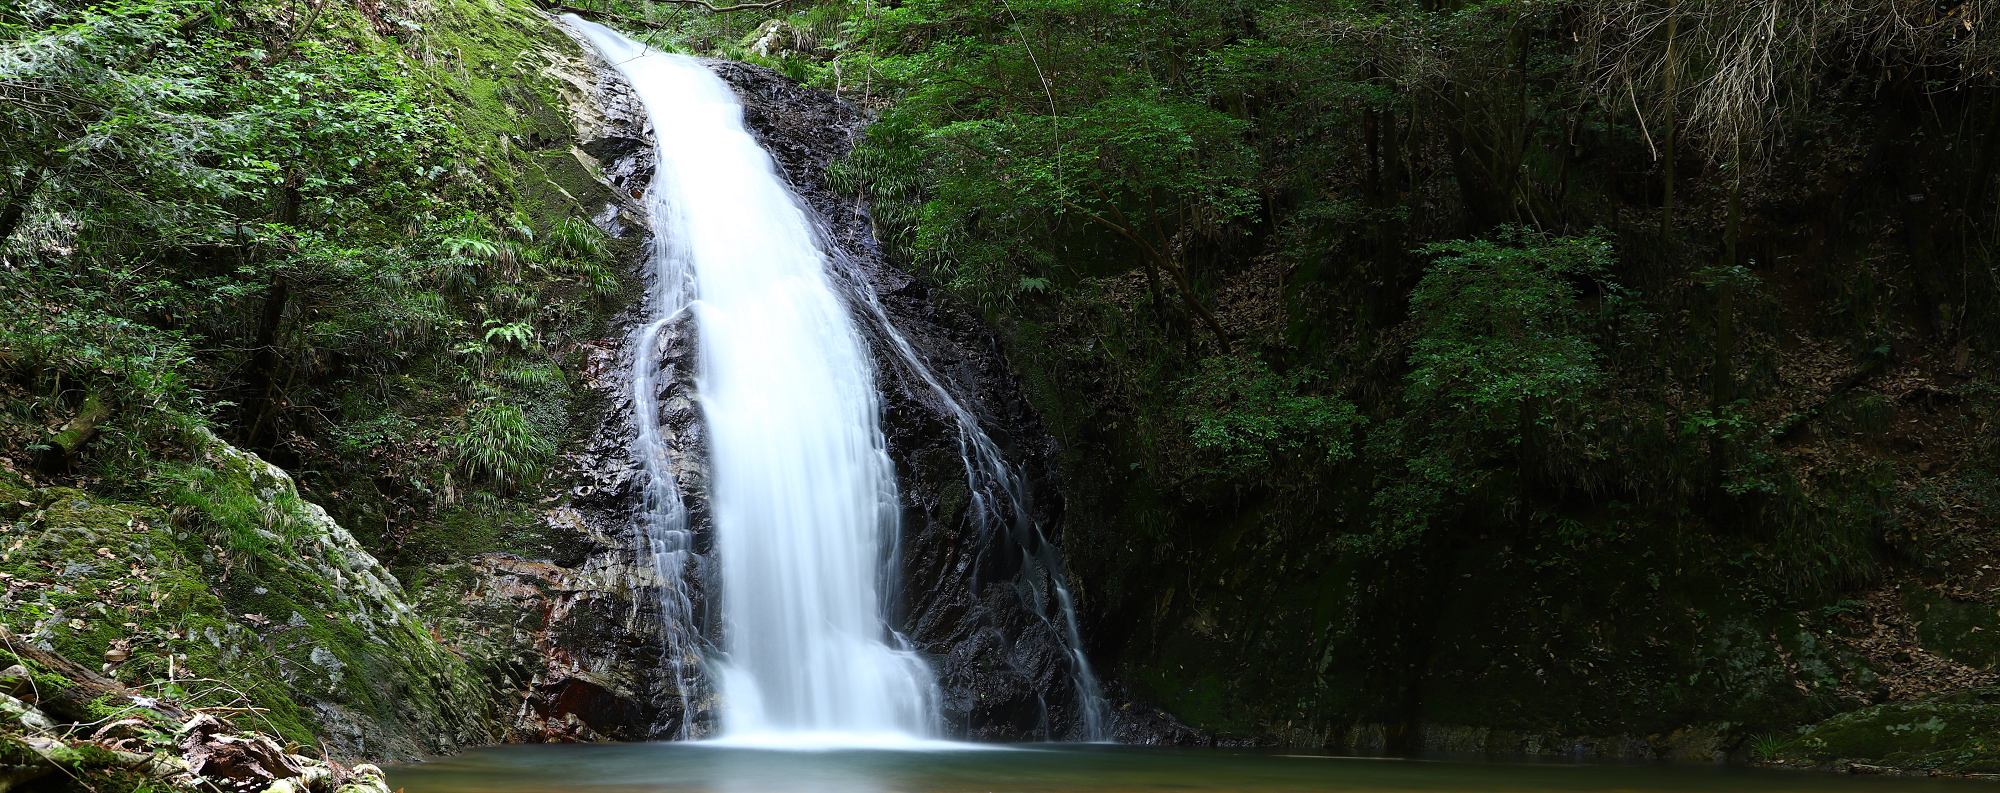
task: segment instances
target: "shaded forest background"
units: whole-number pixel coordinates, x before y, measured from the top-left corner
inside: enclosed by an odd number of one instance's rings
[[[1704,751],[1774,750],[1791,728],[1859,707],[1990,687],[2000,655],[1994,409],[2000,130],[1991,1],[1543,0],[1478,3],[1042,0],[795,3],[717,12],[698,4],[610,0],[571,7],[669,49],[769,65],[877,115],[838,176],[870,199],[879,240],[898,262],[983,310],[1064,450],[1064,544],[1091,652],[1122,698],[1225,737],[1292,743],[1518,749],[1523,736],[1693,735]],[[518,95],[519,40],[435,47],[438,9],[417,3],[15,2],[0,7],[0,173],[6,181],[0,334],[14,466],[99,494],[162,504],[223,549],[249,554],[280,524],[186,458],[206,430],[280,463],[414,589],[437,564],[487,549],[548,556],[530,508],[561,467],[579,362],[568,355],[634,294],[610,270],[625,250],[590,223],[581,183],[557,173],[563,127]]]
[[[1994,660],[1992,396],[1996,103],[1987,5],[1883,2],[1147,3],[995,2],[822,4],[764,21],[657,2],[592,7],[665,47],[765,62],[880,114],[843,174],[872,198],[879,238],[908,265],[984,308],[1066,450],[1066,553],[1091,620],[1093,651],[1136,696],[1208,729],[1296,742],[1512,746],[1519,734],[1660,735],[1701,724],[1726,748],[1748,749],[1753,736],[1865,705],[1987,685]]]

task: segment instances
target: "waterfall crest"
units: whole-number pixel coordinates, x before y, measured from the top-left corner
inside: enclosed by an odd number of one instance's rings
[[[895,743],[936,733],[938,691],[931,670],[885,624],[881,582],[898,516],[895,478],[882,433],[872,359],[826,273],[826,255],[803,208],[773,170],[770,158],[743,127],[741,106],[728,86],[694,60],[646,48],[609,29],[572,17],[567,18],[624,75],[647,107],[658,149],[658,166],[646,201],[655,232],[653,317],[641,339],[634,374],[641,444],[647,443],[654,337],[682,311],[692,312],[702,362],[696,380],[708,434],[715,549],[719,564],[723,656],[713,667],[720,695],[723,739],[796,745]],[[678,576],[688,544],[683,509],[661,448],[641,448],[647,475],[648,536],[662,577]]]

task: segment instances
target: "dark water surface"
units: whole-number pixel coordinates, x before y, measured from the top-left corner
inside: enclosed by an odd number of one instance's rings
[[[502,746],[479,749],[432,762],[391,767],[388,783],[409,793],[697,793],[1123,793],[1131,791],[1286,793],[1294,791],[1415,792],[1566,792],[1642,793],[1681,791],[1812,793],[2000,790],[1982,781],[1850,776],[1845,774],[1683,765],[1628,765],[1484,762],[1348,757],[1221,749],[1197,750],[1099,746],[1033,745],[970,751],[778,751],[670,743],[643,744]]]

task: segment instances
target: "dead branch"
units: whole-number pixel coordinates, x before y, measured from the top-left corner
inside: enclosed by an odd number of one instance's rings
[[[552,10],[577,14],[579,16],[602,22],[610,22],[654,29],[670,29],[672,26],[628,16],[559,3],[551,3],[547,6]],[[713,12],[722,12],[776,8],[787,4],[792,0],[771,0],[759,3],[744,3],[719,7],[706,0],[649,0],[652,2],[699,5]]]
[[[1072,201],[1060,200],[1063,205],[1081,214],[1090,220],[1115,231],[1138,245],[1144,254],[1172,277],[1185,307],[1194,313],[1217,338],[1226,353],[1230,348],[1233,341],[1210,310],[1196,298],[1184,271],[1177,263],[1161,253],[1151,244],[1132,230],[1128,221],[1123,225],[1104,218]],[[1120,220],[1126,220],[1114,204],[1108,204]]]
[[[100,424],[111,416],[112,411],[108,403],[93,392],[88,395],[74,418],[59,432],[50,437],[47,442],[49,450],[44,456],[43,465],[45,469],[53,471],[64,469],[73,464],[84,446],[97,436]]]
[[[69,679],[74,685],[61,688],[37,688],[26,695],[42,710],[55,718],[74,723],[93,723],[98,719],[91,703],[103,700],[124,705],[137,704],[136,692],[117,681],[103,676],[59,654],[42,650],[23,640],[4,627],[0,627],[0,646],[17,657]],[[149,699],[146,708],[171,721],[180,722],[188,718],[188,712],[172,704]]]
[[[582,17],[602,22],[611,22],[655,29],[668,29],[670,26],[612,13],[596,11],[571,5],[553,4],[548,7],[556,11],[572,13]]]

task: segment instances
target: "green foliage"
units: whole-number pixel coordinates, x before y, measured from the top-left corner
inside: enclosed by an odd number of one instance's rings
[[[878,46],[842,56],[851,69],[867,69],[869,89],[899,96],[836,175],[836,182],[866,188],[876,196],[880,219],[905,254],[961,292],[991,305],[1012,301],[1041,281],[1067,282],[1035,253],[1059,248],[1081,223],[1120,251],[1120,260],[1142,255],[1170,256],[1190,239],[1223,240],[1254,212],[1258,158],[1245,121],[1210,104],[1196,74],[1164,75],[1155,63],[1130,57],[1151,36],[1170,31],[1198,38],[1227,39],[1225,14],[1209,6],[1170,4],[1166,7],[1066,0],[1029,0],[1015,4],[914,2],[855,18],[850,35]]]
[[[1750,751],[1753,759],[1766,762],[1776,759],[1779,755],[1779,750],[1791,739],[1781,734],[1765,733],[1752,737]]]
[[[437,139],[441,118],[414,96],[405,78],[377,57],[307,39],[277,50],[234,23],[240,8],[203,2],[139,2],[73,9],[45,6],[30,24],[4,28],[9,79],[19,90],[0,115],[15,127],[0,148],[0,168],[13,182],[1,255],[12,264],[0,272],[5,288],[28,298],[0,309],[0,346],[76,383],[104,379],[139,411],[124,419],[142,430],[162,424],[188,429],[209,417],[193,385],[240,366],[214,351],[240,348],[224,341],[242,318],[282,295],[307,306],[277,339],[299,368],[321,368],[330,355],[377,367],[394,366],[394,353],[383,355],[383,341],[425,337],[445,321],[435,302],[414,290],[399,237],[449,161]]]
[[[489,345],[496,341],[514,346],[521,349],[529,348],[534,344],[536,336],[532,325],[522,322],[501,323],[496,320],[489,320],[484,339]]]
[[[506,369],[500,373],[500,379],[512,387],[528,392],[532,392],[563,387],[565,381],[560,370],[549,366],[529,366]]]
[[[0,285],[0,431],[31,443],[99,401],[112,409],[65,482],[81,487],[35,509],[8,499],[5,571],[18,583],[73,569],[38,602],[0,607],[6,625],[94,668],[111,642],[134,651],[116,675],[149,693],[199,706],[258,706],[240,718],[308,742],[320,727],[305,701],[337,703],[375,729],[434,746],[480,734],[479,698],[456,661],[412,621],[354,599],[382,594],[320,576],[329,565],[352,571],[354,549],[316,558],[334,539],[292,487],[213,455],[218,435],[299,472],[310,496],[384,551],[438,514],[422,508],[462,467],[516,513],[514,490],[544,471],[567,414],[567,378],[554,359],[520,360],[600,330],[632,243],[608,238],[581,217],[610,196],[567,151],[538,148],[569,133],[552,78],[527,65],[566,49],[528,2],[361,5],[150,0],[0,3]],[[468,535],[453,555],[521,548],[538,537]],[[465,403],[502,393],[523,408]],[[447,688],[459,695],[443,719],[434,700]],[[34,461],[16,450],[8,471]]]
[[[1779,485],[1769,478],[1774,461],[1770,432],[1750,414],[1748,400],[1738,400],[1715,409],[1695,410],[1683,416],[1680,431],[1682,438],[1693,442],[1706,437],[1726,448],[1733,461],[1722,484],[1723,489],[1732,495],[1767,494],[1777,492]]]
[[[353,9],[328,6],[300,14],[254,4],[137,0],[106,5],[29,4],[0,15],[0,67],[9,85],[0,105],[0,290],[19,298],[0,303],[0,370],[32,397],[8,407],[19,422],[59,426],[92,394],[114,408],[80,471],[133,498],[156,485],[199,514],[231,548],[252,549],[283,529],[184,458],[206,430],[304,469],[334,492],[349,475],[426,487],[457,462],[422,450],[450,447],[461,402],[515,389],[563,390],[560,371],[504,376],[507,355],[560,345],[598,321],[624,289],[615,264],[629,251],[577,214],[599,188],[571,157],[545,158],[510,144],[568,130],[539,95],[543,78],[504,84],[484,77],[534,46],[525,6],[382,11],[425,15],[426,36],[455,41],[451,65],[413,59]],[[483,472],[533,470],[536,447],[499,442],[474,446],[467,465]],[[567,406],[557,397],[534,403],[536,427],[564,429],[542,414]]]
[[[1512,458],[1516,475],[1531,473],[1537,433],[1548,431],[1568,416],[1589,415],[1591,394],[1603,377],[1588,315],[1580,304],[1578,281],[1602,277],[1611,259],[1610,245],[1598,239],[1553,237],[1521,229],[1504,229],[1490,239],[1435,243],[1421,250],[1436,257],[1411,295],[1411,323],[1415,332],[1402,394],[1409,412],[1379,426],[1370,438],[1371,458],[1396,464],[1386,470],[1374,499],[1377,533],[1366,541],[1393,547],[1406,543],[1466,506],[1466,500],[1504,471],[1498,464]]]
[[[597,262],[607,257],[609,250],[604,233],[586,221],[573,217],[564,217],[557,221],[549,242],[551,253],[580,262]]]
[[[1405,398],[1419,409],[1438,407],[1461,414],[1482,429],[1503,429],[1525,401],[1557,398],[1587,390],[1600,379],[1599,355],[1588,336],[1588,317],[1578,307],[1576,280],[1602,277],[1613,258],[1610,244],[1597,238],[1552,238],[1523,229],[1509,229],[1490,239],[1433,243],[1421,251],[1437,257],[1410,296],[1412,318],[1420,330],[1412,346]]]
[[[1307,393],[1324,378],[1308,369],[1279,374],[1257,357],[1224,356],[1205,360],[1201,372],[1183,383],[1180,394],[1193,445],[1209,457],[1204,473],[1256,482],[1284,461],[1306,466],[1336,464],[1353,456],[1352,433],[1367,422],[1350,403],[1337,397]],[[1297,475],[1298,469],[1287,467],[1288,475]]]
[[[553,443],[539,435],[520,408],[506,403],[489,401],[468,412],[464,432],[451,440],[457,451],[459,465],[469,476],[486,479],[506,489],[539,477],[548,457],[554,453]]]

